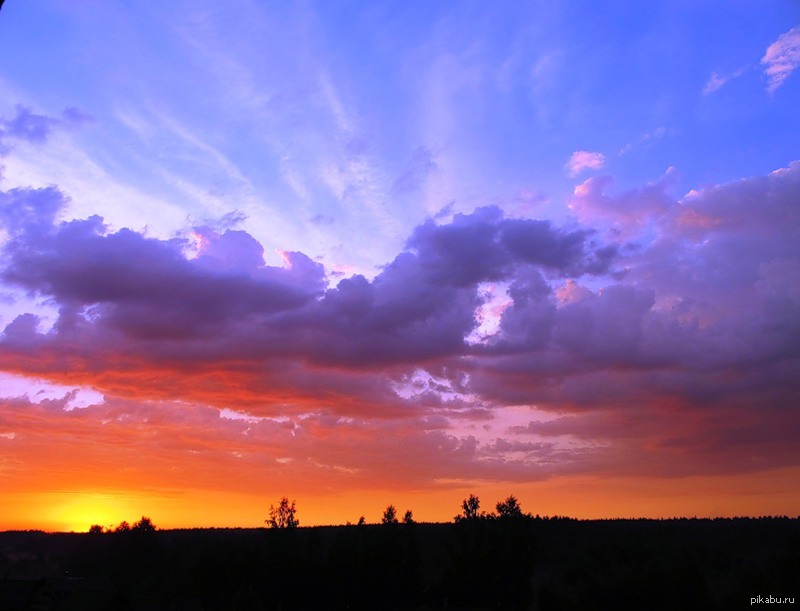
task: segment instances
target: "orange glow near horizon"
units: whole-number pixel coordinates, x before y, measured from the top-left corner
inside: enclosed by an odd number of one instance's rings
[[[276,8],[257,1],[112,3],[51,2],[8,2],[0,15],[0,453],[0,530],[82,531],[151,519],[156,528],[263,528],[271,505],[294,499],[301,527],[380,521],[388,505],[420,522],[451,523],[471,493],[488,514],[512,494],[528,514],[592,519],[800,515],[800,155],[794,134],[800,131],[800,25],[783,3],[753,11],[753,27],[740,27],[744,11],[716,20],[715,36],[699,36],[713,14],[666,1],[656,20],[643,11],[570,12],[518,1],[512,10],[486,2],[467,12],[455,3],[405,3],[400,11],[365,11],[324,1]],[[659,62],[678,32],[682,51]],[[641,68],[659,63],[658,79]]]
[[[66,499],[53,505],[50,514],[53,520],[64,525],[64,530],[79,532],[88,531],[89,527],[96,524],[109,527],[116,522],[115,517],[127,513],[128,505],[125,498],[110,494],[102,493],[75,493],[64,495]]]
[[[563,515],[583,519],[762,516],[767,515],[800,515],[800,492],[791,489],[787,482],[800,479],[800,468],[724,478],[698,477],[680,479],[567,477],[526,484],[503,484],[421,491],[373,490],[325,494],[307,493],[287,496],[296,501],[301,526],[338,525],[357,522],[362,514],[368,523],[378,523],[387,504],[394,504],[400,515],[410,508],[416,520],[422,522],[449,522],[460,512],[461,501],[472,493],[479,495],[482,510],[492,511],[496,502],[512,494],[518,497],[525,511],[541,515]],[[112,528],[124,520],[132,523],[147,515],[161,529],[229,527],[262,528],[270,506],[279,502],[281,495],[189,490],[170,494],[142,491],[103,491],[4,493],[4,510],[0,530],[30,530],[86,532],[93,523]]]
[[[400,515],[410,508],[419,522],[450,522],[459,511],[462,499],[477,493],[486,512],[511,493],[520,500],[523,510],[538,515],[564,515],[582,519],[800,515],[800,492],[789,484],[800,480],[800,467],[737,473],[735,448],[714,456],[716,472],[696,476],[698,455],[682,454],[663,439],[664,431],[677,438],[692,439],[695,430],[709,430],[720,426],[715,413],[685,409],[679,404],[653,403],[645,417],[616,412],[558,417],[522,407],[495,411],[495,419],[450,423],[444,431],[424,430],[429,425],[414,418],[362,418],[321,411],[280,418],[257,417],[206,406],[174,402],[135,401],[112,398],[84,408],[66,409],[65,398],[36,402],[25,398],[5,399],[0,426],[0,530],[86,531],[95,523],[107,528],[149,516],[159,528],[262,527],[270,507],[284,496],[296,501],[301,526],[356,523],[362,515],[368,523],[378,523],[386,506],[393,503]],[[532,460],[522,470],[512,442],[524,434],[540,441],[527,444],[559,458],[543,465]],[[612,441],[593,447],[559,442],[561,428],[578,437],[590,433]],[[622,428],[639,433],[635,445],[619,435]],[[496,452],[498,468],[480,456],[486,450]],[[639,457],[647,456],[660,472],[649,473]],[[566,475],[562,473],[570,464],[589,473]],[[776,456],[788,450],[773,442],[768,449]],[[475,480],[456,480],[458,473],[474,473]],[[521,482],[526,473],[542,477],[538,481]],[[506,446],[492,444],[506,434]],[[502,481],[507,474],[516,476],[517,482]]]

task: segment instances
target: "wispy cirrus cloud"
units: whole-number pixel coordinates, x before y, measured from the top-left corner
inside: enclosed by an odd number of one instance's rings
[[[733,80],[743,75],[748,71],[748,67],[744,67],[732,73],[727,74],[723,74],[717,71],[713,71],[703,89],[703,94],[708,95],[714,93]]]
[[[800,66],[800,26],[791,29],[778,37],[778,39],[769,46],[761,60],[768,82],[767,89],[771,94],[778,90],[789,76]]]
[[[703,94],[709,94],[721,88],[728,80],[728,79],[722,76],[718,72],[714,71],[705,86],[703,90]]]

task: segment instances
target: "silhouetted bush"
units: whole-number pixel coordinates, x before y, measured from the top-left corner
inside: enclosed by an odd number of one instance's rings
[[[301,524],[296,517],[296,502],[293,500],[290,505],[287,497],[283,497],[280,502],[277,508],[271,504],[269,512],[269,518],[265,521],[270,528],[295,528]]]
[[[149,517],[142,516],[140,520],[133,524],[131,531],[139,533],[151,533],[156,531],[156,528],[152,521]]]
[[[503,519],[517,519],[529,517],[529,515],[522,512],[518,499],[512,495],[511,495],[503,501],[496,503],[496,509],[498,518]]]

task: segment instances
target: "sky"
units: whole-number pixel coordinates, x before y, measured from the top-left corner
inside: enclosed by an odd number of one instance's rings
[[[158,527],[259,526],[282,497],[296,499],[301,525],[377,522],[388,503],[425,521],[451,521],[467,494],[477,494],[486,510],[513,493],[527,512],[588,518],[800,514],[800,6],[792,0],[684,2],[669,1],[341,2],[7,0],[0,19],[0,529],[84,530],[150,516]]]

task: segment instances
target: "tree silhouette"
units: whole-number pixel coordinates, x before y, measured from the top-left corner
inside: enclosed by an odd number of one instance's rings
[[[270,504],[269,518],[265,521],[270,528],[296,528],[300,523],[296,516],[296,507],[294,499],[290,504],[287,497],[283,497],[280,502],[277,508]]]
[[[104,528],[102,525],[94,524],[95,525],[91,525],[88,532],[92,534],[101,534],[104,532]]]
[[[403,523],[406,524],[414,524],[415,522],[413,518],[413,514],[411,510],[410,509],[405,512],[403,519]]]
[[[479,513],[480,502],[478,497],[472,494],[462,502],[462,514],[455,517],[455,521],[458,522],[465,520],[471,521],[484,517],[485,514]]]
[[[527,517],[527,515],[522,512],[518,499],[512,495],[509,495],[505,500],[497,503],[496,506],[497,513],[499,518],[518,518]]]
[[[152,521],[149,517],[144,516],[138,521],[132,525],[131,530],[135,532],[148,533],[155,532],[156,528]]]
[[[116,527],[114,532],[119,533],[130,532],[131,528],[127,521],[123,521]]]
[[[382,519],[382,524],[397,524],[398,522],[396,510],[395,506],[389,504],[384,512]]]
[[[357,524],[357,526],[364,526],[366,523],[365,517],[363,515],[359,517]]]

